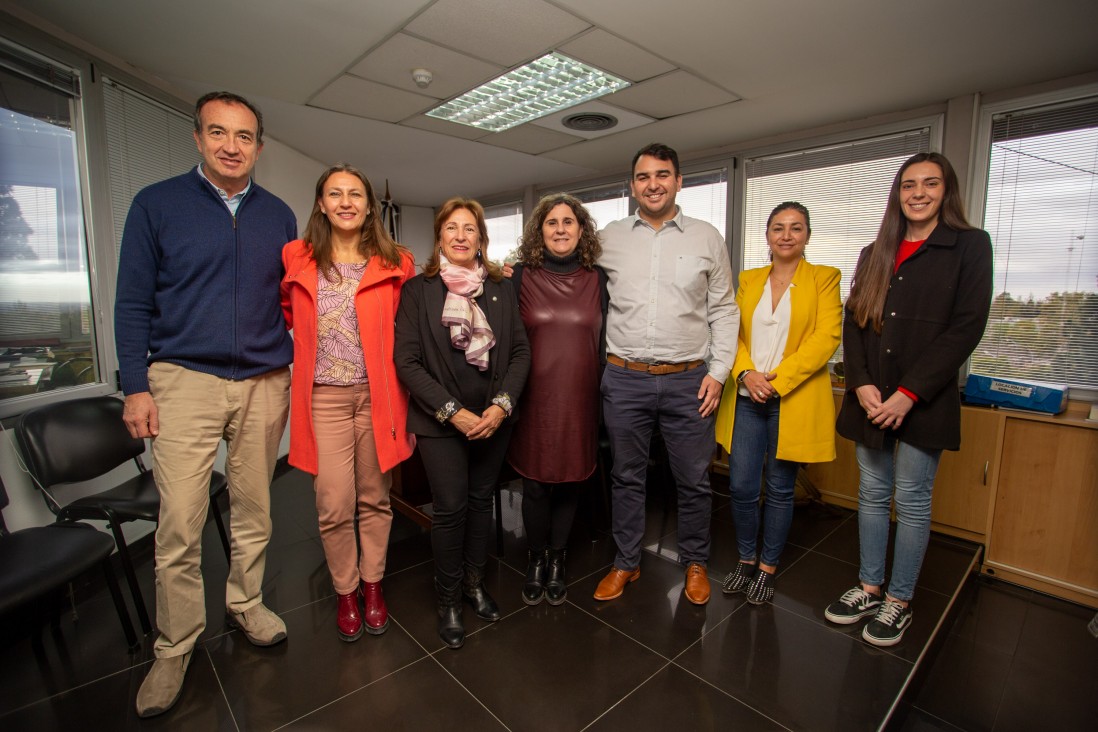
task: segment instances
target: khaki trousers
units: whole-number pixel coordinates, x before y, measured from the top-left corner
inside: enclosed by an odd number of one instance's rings
[[[345,595],[356,591],[360,581],[377,582],[383,577],[392,518],[390,502],[391,473],[381,473],[372,427],[369,384],[343,386],[317,385],[313,387],[312,414],[318,452],[318,473],[314,482],[321,540],[336,593]],[[357,543],[355,528],[356,510],[358,519]]]
[[[266,548],[271,534],[270,483],[288,413],[290,376],[288,367],[243,381],[228,380],[159,361],[149,368],[150,391],[158,410],[160,433],[153,441],[154,474],[162,502],[155,542],[157,625],[160,634],[153,647],[156,658],[179,656],[191,650],[205,626],[205,604],[201,565],[201,536],[209,507],[209,481],[220,442],[227,442],[226,471],[230,501],[231,558],[226,589],[226,608],[239,613],[261,603]]]

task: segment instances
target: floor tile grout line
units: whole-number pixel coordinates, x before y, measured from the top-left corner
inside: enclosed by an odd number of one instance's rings
[[[607,707],[586,725],[580,728],[580,732],[583,732],[588,729],[625,701],[665,669],[672,665],[668,659],[666,662],[632,689],[628,691],[616,701]]]
[[[883,718],[879,729],[885,729],[910,686],[915,675],[918,671],[930,648],[938,639],[939,633],[943,628],[967,582],[971,581],[974,572],[978,567],[980,554],[978,551],[973,554],[967,570],[962,576],[960,581],[943,610],[908,674],[897,696]],[[892,650],[885,648],[886,653]]]
[[[40,698],[23,705],[0,714],[0,722],[6,717],[42,703],[50,701],[69,693],[124,673],[129,673],[138,666],[152,661],[148,661],[109,673],[104,675],[64,689]]]
[[[783,729],[787,730],[791,730],[791,728],[781,723],[762,710],[755,707],[731,693],[721,688],[704,678],[684,667],[676,661],[672,661],[669,665],[674,667],[695,678],[722,694],[779,726]]]
[[[305,713],[274,728],[272,732],[283,729],[295,723],[303,720],[324,709],[365,690],[388,678],[417,664],[428,660],[431,654],[428,652],[423,655],[355,689],[349,691]]]
[[[209,648],[204,644],[201,650],[205,653],[209,662],[223,699],[227,708],[235,729],[240,732],[240,726],[232,706],[228,698],[227,693],[223,684],[212,656],[209,651]]]

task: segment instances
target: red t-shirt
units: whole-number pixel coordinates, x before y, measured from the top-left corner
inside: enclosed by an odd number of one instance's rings
[[[911,241],[905,240],[901,242],[897,252],[894,268],[894,273],[898,272],[899,266],[919,249],[926,239],[918,241]],[[900,385],[897,389],[917,403],[918,401],[917,395]]]

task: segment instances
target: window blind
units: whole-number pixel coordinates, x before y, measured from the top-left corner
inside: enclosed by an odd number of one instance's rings
[[[201,159],[194,140],[192,118],[110,79],[103,80],[112,216],[114,225],[116,262],[128,210],[135,195],[146,186],[180,174],[198,164]]]
[[[1078,101],[1012,111],[992,117],[984,228],[989,231],[995,252],[994,298],[988,328],[970,364],[973,373],[1067,385],[1074,388],[1098,389],[1098,97]]]

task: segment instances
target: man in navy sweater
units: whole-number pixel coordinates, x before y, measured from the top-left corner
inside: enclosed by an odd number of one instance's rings
[[[155,477],[162,500],[155,542],[157,621],[159,635],[154,646],[155,660],[138,693],[135,707],[142,718],[166,712],[177,701],[196,641],[206,625],[201,566],[201,534],[208,508],[210,475],[221,440],[227,443],[226,469],[231,500],[231,559],[226,590],[227,620],[257,646],[274,645],[287,637],[284,621],[263,605],[261,588],[270,533],[270,483],[287,417],[292,346],[279,305],[282,245],[296,238],[295,217],[286,204],[254,183],[250,176],[263,145],[261,112],[245,99],[225,91],[205,95],[196,103],[194,136],[203,162],[192,171],[145,188],[134,198],[123,233],[114,320],[126,425],[133,437],[152,438]]]

